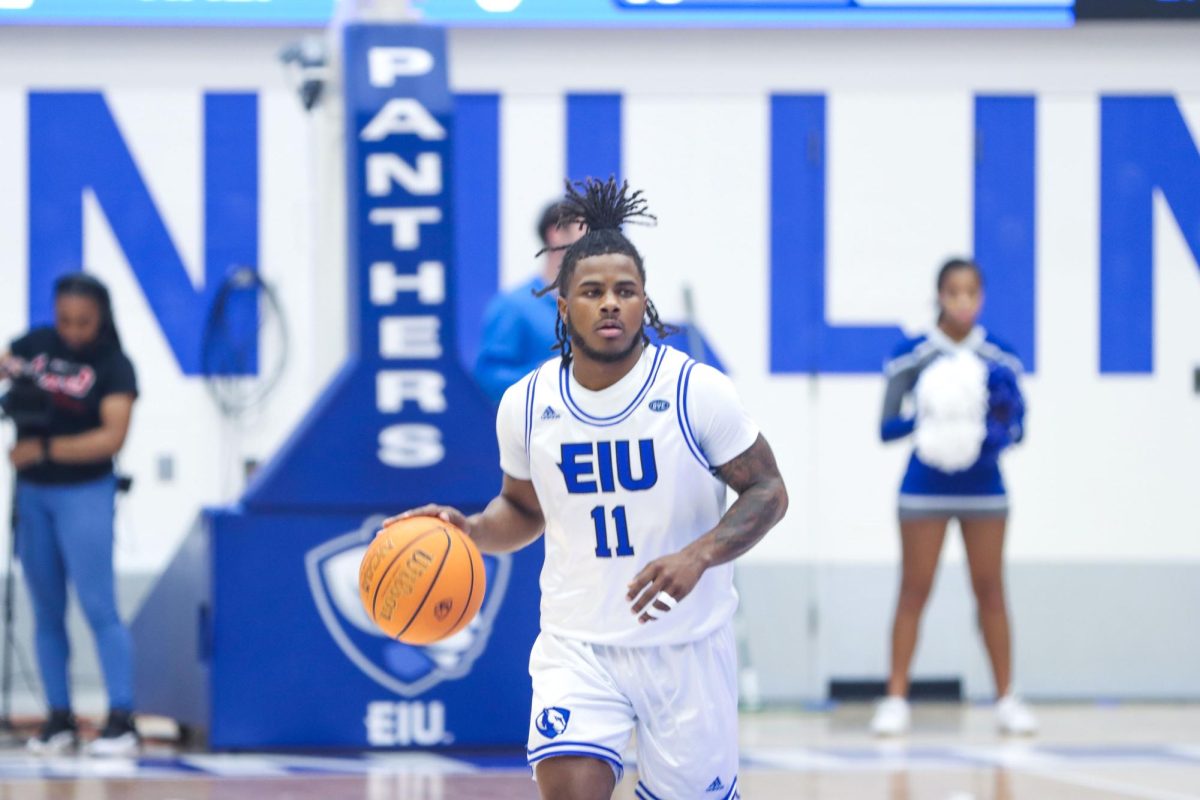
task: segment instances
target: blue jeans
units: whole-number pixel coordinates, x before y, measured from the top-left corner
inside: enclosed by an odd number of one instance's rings
[[[67,666],[70,650],[65,621],[67,606],[67,581],[69,577],[95,638],[111,709],[133,709],[131,636],[117,614],[113,564],[115,479],[112,475],[82,484],[46,485],[17,481],[18,552],[35,613],[37,659],[49,706],[53,709],[71,708]]]

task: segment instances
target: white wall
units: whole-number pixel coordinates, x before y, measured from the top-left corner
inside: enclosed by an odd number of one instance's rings
[[[746,558],[748,563],[893,564],[898,556],[893,507],[906,450],[875,439],[882,380],[873,376],[771,376],[767,370],[768,98],[771,92],[817,92],[829,95],[828,312],[831,322],[924,325],[932,318],[934,268],[948,254],[969,252],[972,239],[971,101],[976,92],[1029,92],[1038,96],[1038,374],[1028,380],[1029,441],[1005,461],[1014,503],[1010,552],[1014,563],[1197,562],[1200,552],[1194,488],[1200,471],[1200,399],[1191,392],[1191,372],[1200,362],[1200,272],[1163,203],[1156,209],[1156,373],[1139,378],[1098,375],[1098,97],[1106,92],[1174,93],[1200,142],[1200,28],[1165,24],[1036,31],[453,32],[451,75],[455,90],[502,92],[502,282],[511,285],[534,269],[531,218],[562,184],[564,91],[618,91],[625,94],[624,172],[648,197],[661,225],[632,234],[647,258],[651,291],[666,316],[680,316],[682,285],[694,286],[702,325],[733,370],[745,401],[773,444],[793,497],[788,519]],[[199,100],[202,89],[253,90],[260,94],[262,271],[282,292],[293,336],[292,364],[267,410],[237,429],[221,422],[198,380],[181,378],[137,285],[98,212],[87,216],[87,264],[112,285],[121,330],[136,358],[144,391],[122,463],[140,482],[120,514],[119,551],[122,569],[155,571],[165,564],[199,507],[237,497],[239,458],[269,456],[306,408],[344,352],[337,114],[306,118],[274,57],[293,31],[0,30],[0,339],[25,329],[27,258],[25,102],[30,89],[103,89],[186,262],[200,264]],[[154,465],[166,454],[176,459],[175,481],[158,482]]]
[[[1032,93],[1038,97],[1038,374],[1029,381],[1029,442],[1006,459],[1014,506],[1010,555],[1019,562],[1200,559],[1200,522],[1191,510],[1196,475],[1200,473],[1200,399],[1191,393],[1191,373],[1200,358],[1200,271],[1161,201],[1156,216],[1156,373],[1145,377],[1100,376],[1098,371],[1099,95],[1142,92],[1175,94],[1198,142],[1200,132],[1200,58],[1194,25],[1104,26],[1062,31],[885,31],[505,33],[461,30],[453,35],[453,79],[460,90],[504,92],[503,171],[524,176],[506,185],[505,198],[518,211],[502,250],[509,265],[522,262],[533,249],[524,211],[553,187],[562,156],[552,150],[539,162],[530,154],[540,143],[561,141],[561,93],[568,91],[622,91],[625,96],[624,173],[649,197],[660,227],[632,234],[648,260],[650,290],[665,313],[679,315],[681,285],[694,285],[701,322],[734,370],[747,403],[773,443],[794,499],[788,519],[746,558],[750,562],[815,559],[829,563],[896,559],[894,496],[907,451],[878,444],[875,431],[882,386],[877,378],[772,376],[767,369],[767,103],[771,92],[820,92],[829,95],[828,314],[831,322],[926,325],[932,317],[934,271],[947,254],[970,252],[972,239],[972,97],[978,93]]]
[[[344,284],[340,238],[344,214],[323,218],[319,207],[329,193],[330,153],[340,151],[340,142],[331,143],[327,124],[306,117],[275,56],[296,33],[276,31],[138,31],[114,29],[0,30],[0,330],[5,344],[27,326],[27,91],[102,91],[194,283],[203,281],[202,91],[249,91],[258,93],[260,137],[260,270],[277,287],[288,319],[292,345],[289,367],[270,404],[235,423],[223,421],[200,379],[183,377],[134,276],[97,203],[85,202],[85,261],[89,269],[109,284],[122,336],[138,370],[141,395],[119,467],[135,476],[135,491],[119,505],[117,558],[120,570],[157,571],[165,564],[202,506],[234,500],[240,495],[242,459],[267,457],[282,442],[344,354]],[[160,482],[157,464],[166,457],[174,462],[174,479]],[[274,357],[273,341],[264,341],[263,364]],[[0,480],[9,480],[6,462]]]

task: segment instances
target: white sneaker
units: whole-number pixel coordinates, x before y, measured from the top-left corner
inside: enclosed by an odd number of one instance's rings
[[[52,735],[45,739],[38,737],[29,738],[26,743],[27,752],[39,756],[51,756],[60,755],[74,751],[78,743],[76,733],[64,731]]]
[[[140,750],[140,743],[136,734],[132,733],[125,733],[118,736],[97,738],[85,746],[87,755],[97,757],[130,758],[137,756]]]
[[[32,754],[42,756],[51,756],[60,755],[74,750],[78,743],[78,735],[75,719],[69,711],[52,711],[37,736],[30,738],[26,743],[26,750]]]
[[[908,732],[911,725],[911,713],[909,703],[905,698],[897,696],[888,696],[877,704],[875,712],[870,724],[871,731],[877,736],[899,736]]]
[[[1031,735],[1036,733],[1038,729],[1038,724],[1035,716],[1029,707],[1021,700],[1012,694],[1008,694],[997,701],[995,706],[996,722],[1001,733],[1009,735]]]
[[[140,741],[132,715],[126,710],[115,710],[110,712],[108,719],[99,736],[86,746],[86,753],[91,756],[101,757],[130,758],[137,756],[140,750]]]

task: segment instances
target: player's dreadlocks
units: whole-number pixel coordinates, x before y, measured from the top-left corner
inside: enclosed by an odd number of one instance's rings
[[[623,223],[652,224],[658,219],[647,211],[647,203],[640,190],[631,193],[626,180],[618,186],[614,175],[605,182],[589,177],[584,181],[566,182],[566,197],[560,205],[561,213],[558,226],[580,222],[587,232],[573,244],[556,248],[544,248],[538,255],[553,249],[566,249],[559,273],[555,281],[536,293],[539,297],[555,289],[564,297],[578,261],[593,256],[611,254],[626,255],[634,262],[644,286],[646,278],[643,260],[639,252],[620,230]],[[561,353],[563,366],[568,365],[572,357],[569,330],[560,315],[556,319],[556,349]],[[674,333],[678,330],[662,322],[652,301],[646,296],[645,324],[653,328],[661,338]],[[650,339],[643,327],[642,336],[644,344],[650,344]]]

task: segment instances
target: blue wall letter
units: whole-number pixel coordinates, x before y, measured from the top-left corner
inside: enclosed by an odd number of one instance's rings
[[[460,223],[455,226],[454,260],[451,267],[457,298],[458,341],[462,364],[470,371],[478,353],[484,312],[499,284],[499,222],[500,148],[499,127],[500,97],[495,94],[461,94],[455,96],[457,125],[459,133],[453,155],[453,187],[455,208]]]
[[[975,103],[976,146],[975,161],[974,245],[976,258],[986,279],[986,299],[981,322],[1016,349],[1027,371],[1033,372],[1036,365],[1035,310],[1036,306],[1035,213],[1036,179],[1035,169],[1036,101],[1031,97],[981,97]]]
[[[771,144],[771,371],[777,373],[877,373],[886,353],[903,334],[896,326],[833,326],[825,318],[826,138],[825,99],[822,95],[802,96],[772,96]],[[1023,97],[980,97],[976,103],[977,144],[975,170],[975,254],[986,274],[988,299],[982,321],[1013,345],[1031,371],[1035,362],[1035,161],[1035,100]]]
[[[573,93],[566,96],[567,133],[567,176],[572,180],[581,180],[589,176],[603,180],[614,174],[621,181],[622,102],[620,94],[579,94]]]
[[[1170,207],[1193,256],[1200,261],[1200,155],[1174,98],[1167,96],[1111,97],[1101,99],[1100,332],[1100,369],[1102,373],[1153,373],[1153,196],[1159,190]]]
[[[31,322],[48,322],[53,316],[51,289],[58,276],[83,268],[83,196],[90,190],[106,217],[184,374],[201,374],[203,338],[211,303],[223,279],[236,267],[258,267],[258,144],[257,97],[252,94],[205,94],[204,212],[205,284],[199,289],[193,286],[120,130],[101,93],[35,93],[29,95],[29,305]],[[243,356],[234,368],[226,359],[222,373],[248,374],[257,371],[257,303],[253,290],[233,292],[228,307],[231,328],[225,328],[226,344]]]
[[[903,334],[896,326],[832,326],[825,319],[826,133],[826,105],[824,95],[776,95],[771,98],[770,370],[774,373],[859,373],[878,372],[887,353]]]

